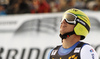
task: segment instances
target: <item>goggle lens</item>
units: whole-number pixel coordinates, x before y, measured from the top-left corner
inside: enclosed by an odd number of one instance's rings
[[[76,18],[76,16],[71,14],[65,14],[63,17],[61,22],[64,20],[66,20],[67,23],[75,24],[76,20],[75,22]]]

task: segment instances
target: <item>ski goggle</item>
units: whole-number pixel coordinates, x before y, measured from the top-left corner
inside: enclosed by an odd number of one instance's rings
[[[66,13],[63,17],[61,21],[61,24],[63,20],[64,22],[64,19],[67,23],[72,24],[76,24],[76,22],[77,16],[71,13]]]

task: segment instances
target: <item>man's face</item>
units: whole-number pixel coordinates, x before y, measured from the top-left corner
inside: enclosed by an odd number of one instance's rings
[[[73,30],[75,26],[76,25],[68,24],[64,19],[61,23],[60,28],[60,34],[62,34],[62,35],[69,32],[73,31]]]

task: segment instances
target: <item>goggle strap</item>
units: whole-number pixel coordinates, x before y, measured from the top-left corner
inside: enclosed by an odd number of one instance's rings
[[[83,25],[84,27],[85,25],[85,27],[88,31],[89,33],[90,29],[90,28],[87,23],[86,24],[83,20],[77,19],[76,18],[77,23],[79,23]]]

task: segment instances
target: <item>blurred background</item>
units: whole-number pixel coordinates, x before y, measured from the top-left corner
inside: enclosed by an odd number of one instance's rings
[[[98,54],[99,58],[100,59],[100,0],[0,0],[0,59],[47,59],[49,51],[56,46],[62,44],[59,35],[60,22],[63,12],[71,8],[77,8],[81,10],[86,13],[89,17],[91,24],[91,28],[90,32],[87,36],[83,41],[84,41],[92,45]]]
[[[75,7],[73,8],[84,9],[88,10],[99,11],[100,9],[100,1],[98,0],[0,0],[0,15],[4,15],[17,14],[23,14],[28,13],[32,14],[39,13],[48,13],[61,12],[65,11],[70,8],[71,8]]]

